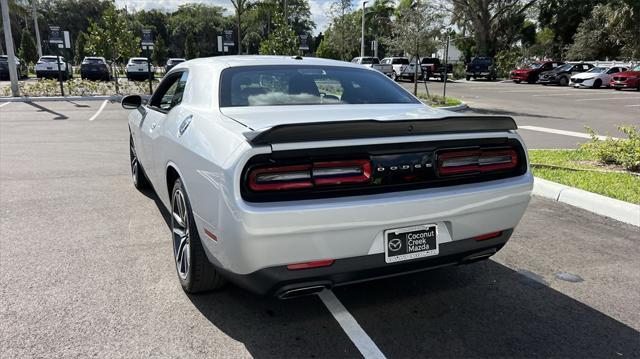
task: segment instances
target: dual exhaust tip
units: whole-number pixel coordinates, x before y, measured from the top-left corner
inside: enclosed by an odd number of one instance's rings
[[[279,299],[289,299],[304,296],[316,294],[326,289],[330,288],[330,285],[317,285],[307,286],[291,289],[286,290],[280,293],[278,296]]]

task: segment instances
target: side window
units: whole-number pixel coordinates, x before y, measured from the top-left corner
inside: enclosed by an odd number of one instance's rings
[[[187,72],[178,72],[163,81],[153,95],[149,106],[165,113],[169,111],[181,102],[188,75]]]

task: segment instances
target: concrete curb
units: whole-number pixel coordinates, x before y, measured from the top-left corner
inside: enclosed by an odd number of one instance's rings
[[[561,184],[535,177],[533,190],[533,194],[567,204],[604,216],[612,218],[625,223],[640,227],[640,205],[633,204]]]
[[[108,100],[112,102],[120,102],[123,96],[121,95],[112,95],[108,96],[104,95],[98,96],[64,96],[66,97],[58,96],[36,97],[10,97],[0,98],[0,103],[7,102],[41,102],[64,101],[101,101]]]

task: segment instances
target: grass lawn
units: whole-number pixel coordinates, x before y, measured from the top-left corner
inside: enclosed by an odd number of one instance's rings
[[[462,101],[458,99],[450,97],[443,98],[442,96],[436,95],[432,95],[428,96],[425,94],[419,93],[418,96],[424,103],[432,107],[445,107],[461,105]]]
[[[578,150],[530,150],[529,153],[533,174],[538,177],[555,182],[585,190],[628,202],[638,204],[640,203],[640,177],[628,172],[624,173],[613,172],[605,173],[597,171],[623,171],[619,168],[612,169],[598,164],[588,151]],[[565,168],[555,168],[546,166],[556,166]]]

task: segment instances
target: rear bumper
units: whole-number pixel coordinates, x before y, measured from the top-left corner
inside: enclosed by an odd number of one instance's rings
[[[85,78],[94,79],[102,79],[110,77],[110,73],[107,71],[101,71],[97,70],[95,71],[85,70],[81,70],[81,77]]]
[[[36,75],[37,77],[52,78],[57,78],[58,76],[58,70],[36,70]],[[65,70],[61,70],[62,75],[66,74]]]
[[[203,206],[200,213],[194,213],[196,224],[205,249],[211,262],[215,265],[237,275],[246,275],[263,269],[297,263],[327,259],[339,259],[384,254],[384,234],[387,230],[427,224],[436,224],[438,229],[438,243],[442,245],[484,234],[515,228],[528,206],[534,178],[528,171],[522,176],[486,182],[409,191],[384,193],[371,195],[295,201],[261,203],[233,202],[233,206]],[[216,236],[215,240],[206,234],[205,228]],[[216,220],[206,220],[217,215]],[[211,209],[214,213],[206,213]]]
[[[398,263],[386,264],[384,254],[379,254],[347,258],[336,260],[331,266],[318,268],[298,270],[288,270],[286,266],[276,266],[262,269],[246,275],[239,275],[221,269],[222,274],[231,281],[246,289],[259,294],[283,297],[287,296],[289,292],[311,287],[321,288],[330,288],[351,283],[371,280],[417,272],[452,265],[471,263],[480,260],[486,259],[501,249],[511,236],[513,230],[504,230],[499,237],[483,241],[477,241],[473,239],[467,239],[440,244],[440,255]]]

